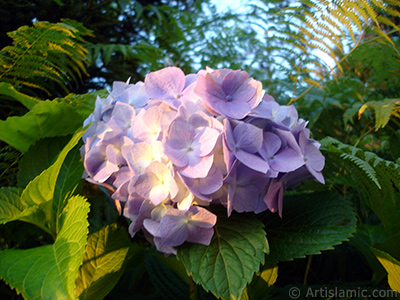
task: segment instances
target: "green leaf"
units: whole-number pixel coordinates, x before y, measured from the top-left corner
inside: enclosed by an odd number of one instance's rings
[[[222,210],[218,213],[218,221],[214,228],[215,232],[210,245],[206,246],[198,244],[186,244],[178,249],[178,259],[181,259],[186,268],[188,274],[190,274],[195,282],[202,285],[206,291],[211,291],[215,296],[224,299],[238,299],[241,295],[247,284],[264,261],[265,253],[268,253],[268,245],[265,233],[263,229],[263,224],[252,214],[238,214],[234,213],[229,219],[226,216],[226,211]]]
[[[251,282],[247,287],[246,291],[248,299],[260,299],[267,298],[268,294],[271,292],[271,288],[277,279],[278,275],[278,266],[270,263],[266,263],[259,272],[256,273]]]
[[[87,215],[89,210],[89,206],[83,197],[77,196],[70,199],[68,204],[63,213],[63,225],[57,238],[54,244],[23,250],[7,250],[0,252],[0,276],[8,284],[22,294],[25,299],[75,299],[75,281],[85,248],[88,229]]]
[[[390,146],[390,151],[393,159],[395,159],[400,158],[400,130],[397,130],[391,135],[389,140]]]
[[[270,247],[270,253],[267,257],[267,261],[273,262],[284,261],[288,261],[298,258],[302,258],[307,255],[318,254],[322,251],[330,249],[348,239],[356,229],[356,218],[350,202],[339,195],[331,192],[322,192],[283,197],[283,217],[281,218],[276,214],[269,214],[265,223],[266,230]]]
[[[68,199],[74,194],[77,187],[82,180],[82,176],[84,169],[79,150],[80,145],[79,144],[72,148],[68,153],[59,170],[57,180],[55,184],[53,198],[52,203],[53,209],[53,224],[56,224],[56,232],[58,232],[58,222],[60,218],[62,211],[67,203]]]
[[[22,189],[15,188],[11,187],[2,187],[0,190],[0,224],[4,224],[12,221],[19,220],[28,222],[33,224],[39,227],[44,230],[50,234],[49,230],[45,227],[46,217],[45,211],[50,207],[45,203],[38,206],[30,206],[21,200]]]
[[[101,229],[89,235],[88,242],[86,246],[86,250],[83,257],[83,263],[79,270],[78,276],[76,280],[76,292],[80,299],[101,299],[109,293],[122,275],[125,269],[130,247],[132,244],[126,230],[122,228],[118,228],[116,224],[112,224]]]
[[[106,90],[100,90],[91,93],[83,94],[70,94],[63,98],[59,98],[55,99],[59,102],[67,105],[80,115],[82,119],[82,123],[93,111],[95,107],[95,102],[97,97],[106,98],[110,93]]]
[[[21,197],[24,202],[32,206],[37,205],[49,201],[53,199],[54,192],[58,176],[63,163],[68,153],[80,140],[85,130],[82,130],[77,133],[71,139],[61,152],[53,165],[44,171],[38,176],[30,182],[23,192]]]
[[[400,260],[400,222],[397,221],[400,214],[400,165],[394,163],[383,159],[371,152],[365,152],[362,150],[342,143],[332,138],[327,137],[321,141],[325,153],[329,155],[329,159],[341,165],[351,176],[350,184],[356,189],[362,202],[370,208],[378,217],[381,221],[385,229],[387,240],[379,245],[380,249],[388,253],[398,260]],[[368,164],[368,168],[364,167]]]
[[[0,225],[10,221],[15,220],[21,217],[22,212],[25,210],[26,206],[20,201],[20,197],[22,192],[22,189],[15,188],[11,187],[2,187],[0,190]]]
[[[375,114],[375,131],[377,131],[381,128],[385,127],[389,121],[391,117],[398,109],[396,109],[396,104],[399,103],[399,99],[384,99],[380,101],[370,101],[366,103],[360,108],[359,112],[359,116],[364,112],[366,108],[374,109],[373,110]]]
[[[400,262],[394,258],[390,255],[382,251],[375,248],[371,248],[372,251],[376,256],[380,262],[384,267],[388,273],[388,281],[390,288],[399,292],[400,290]]]
[[[0,82],[0,95],[3,95],[8,97],[14,100],[18,101],[26,107],[26,108],[31,109],[37,104],[41,101],[40,100],[36,98],[32,97],[29,96],[19,92],[10,84],[5,82]]]
[[[171,268],[164,264],[166,261],[175,262],[175,264],[184,268],[181,262],[178,262],[175,257],[171,257],[167,259],[163,260],[161,255],[155,253],[155,251],[151,251],[148,255],[146,259],[146,269],[152,283],[156,290],[162,295],[165,300],[187,300],[190,294],[188,281],[187,283]],[[185,274],[184,274],[187,279],[189,278],[186,274],[186,270],[184,270]]]
[[[51,166],[54,162],[57,156],[65,145],[69,141],[70,137],[55,137],[53,138],[46,138],[37,142],[32,146],[28,150],[20,161],[19,164],[19,171],[17,175],[18,182],[18,186],[25,188],[29,183],[32,180],[46,169]]]
[[[11,117],[4,121],[0,121],[0,139],[22,152],[27,152],[30,146],[40,139],[48,137],[63,136],[71,134],[81,127],[83,119],[80,115],[71,108],[62,103],[60,103],[53,101],[42,101],[33,107],[32,110],[23,116],[19,117],[17,116]]]
[[[351,239],[350,238],[349,244],[355,247],[365,258],[371,268],[373,272],[373,279],[375,282],[379,282],[387,275],[384,269],[370,249],[377,243],[382,243],[386,239],[386,235],[382,224],[378,225],[361,224],[357,227],[357,231]]]

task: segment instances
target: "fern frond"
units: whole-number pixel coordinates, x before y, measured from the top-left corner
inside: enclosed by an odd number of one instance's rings
[[[383,224],[389,241],[392,239],[398,239],[397,235],[400,229],[400,225],[398,218],[400,211],[400,165],[393,162],[382,159],[372,152],[365,152],[362,150],[342,143],[330,137],[321,140],[321,149],[328,159],[334,161],[351,175],[352,181],[349,185],[355,188],[361,200],[376,213]]]
[[[291,74],[293,78],[302,74],[298,72],[300,66],[304,66],[304,59],[309,57],[316,53],[321,54],[319,59],[321,63],[312,65],[308,65],[308,69],[314,68],[314,73],[318,73],[321,79],[333,70],[332,65],[322,63],[324,57],[328,57],[340,71],[343,71],[341,64],[346,50],[351,53],[360,46],[365,32],[372,32],[386,42],[394,46],[393,42],[381,25],[387,25],[393,28],[399,29],[390,18],[399,16],[400,1],[366,0],[301,0],[281,11],[278,16],[283,20],[274,29],[272,36],[279,36],[279,40],[284,49],[291,48],[297,51],[298,61]],[[298,77],[294,82],[299,82]]]
[[[370,101],[366,103],[358,110],[359,119],[366,109],[370,109],[374,112],[375,118],[375,131],[377,131],[381,128],[383,128],[387,125],[389,121],[392,116],[398,116],[400,112],[400,99],[386,99],[379,101]]]
[[[86,68],[88,64],[87,57],[87,51],[82,45],[84,41],[81,36],[89,34],[89,31],[80,31],[69,24],[77,24],[79,23],[72,22],[54,24],[46,22],[35,22],[33,27],[24,26],[13,32],[7,33],[13,40],[13,44],[4,48],[0,52],[0,81],[6,82],[24,87],[39,89],[49,94],[55,93],[56,86],[61,87],[64,93],[68,93],[68,88],[72,82],[78,84],[83,75],[87,75]]]

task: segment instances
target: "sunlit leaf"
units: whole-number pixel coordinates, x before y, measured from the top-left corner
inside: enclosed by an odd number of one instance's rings
[[[7,284],[14,288],[27,299],[75,299],[75,281],[79,267],[82,262],[82,257],[85,250],[88,223],[86,219],[89,210],[89,206],[84,198],[79,195],[70,199],[68,204],[62,215],[63,221],[62,227],[54,244],[23,250],[5,250],[0,253],[0,277],[5,280]]]
[[[42,138],[68,135],[74,133],[78,128],[82,126],[82,117],[71,108],[62,103],[47,101],[43,101],[34,106],[28,113],[20,117],[17,116],[11,117],[4,121],[0,121],[0,139],[22,152],[28,151],[29,147]]]
[[[388,273],[388,279],[389,285],[393,290],[400,291],[400,261],[397,260],[390,255],[384,252],[374,248],[371,248],[372,251],[376,256]]]
[[[11,84],[4,82],[0,82],[0,95],[3,95],[8,97],[13,100],[17,101],[24,105],[26,108],[31,109],[37,104],[41,101],[40,100],[36,98],[26,95],[17,91]]]
[[[83,257],[83,263],[79,270],[78,276],[76,280],[76,292],[80,299],[101,299],[108,294],[120,278],[124,271],[129,250],[132,244],[126,230],[118,227],[115,224],[105,227],[89,235],[88,241],[86,246],[86,250]]]

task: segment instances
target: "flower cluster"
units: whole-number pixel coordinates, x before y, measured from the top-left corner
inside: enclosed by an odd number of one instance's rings
[[[246,71],[226,69],[213,70],[208,68],[195,74],[185,75],[180,68],[170,67],[146,75],[145,81],[134,84],[114,82],[112,91],[106,99],[98,98],[93,112],[83,125],[91,124],[83,137],[85,143],[82,154],[87,180],[108,187],[113,193],[111,198],[124,202],[124,215],[132,220],[129,230],[132,236],[142,229],[147,238],[156,245],[158,250],[167,253],[176,253],[175,247],[186,241],[209,245],[214,232],[213,228],[217,220],[216,216],[204,207],[214,203],[225,205],[228,216],[233,211],[258,213],[268,209],[281,215],[283,191],[285,187],[294,187],[307,178],[312,178],[323,183],[322,171],[324,164],[324,158],[319,150],[320,143],[310,138],[310,131],[306,128],[307,122],[299,118],[295,106],[281,106],[263,91],[261,82],[249,77]]]

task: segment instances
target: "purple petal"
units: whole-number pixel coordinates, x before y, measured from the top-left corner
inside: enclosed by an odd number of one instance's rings
[[[198,227],[205,228],[211,228],[215,225],[217,221],[217,216],[212,213],[206,209],[198,206],[193,206],[189,209],[188,213],[191,217],[191,218],[190,222],[194,224]]]
[[[268,162],[262,159],[262,158],[255,154],[248,153],[244,151],[238,151],[234,153],[234,154],[240,162],[241,162],[247,166],[252,169],[266,174],[269,169],[269,165]]]
[[[201,158],[197,156],[193,155],[189,157],[189,162],[186,167],[178,168],[178,171],[184,175],[185,176],[192,178],[202,178],[206,177],[208,173],[211,168],[213,161],[213,155],[206,156]]]
[[[310,167],[306,164],[306,167],[307,169],[312,175],[316,180],[323,184],[325,184],[325,181],[323,176],[321,172],[316,171]]]
[[[204,179],[200,178],[199,181],[199,190],[202,194],[207,195],[211,194],[215,192],[220,188],[222,187],[223,181],[223,177],[221,172],[218,168],[213,165],[210,170],[208,174]]]
[[[268,190],[264,198],[264,201],[271,212],[274,212],[279,211],[279,214],[281,218],[282,216],[282,212],[283,190],[283,186],[282,181],[279,181],[275,179],[271,179],[268,189]]]
[[[263,135],[263,144],[262,151],[260,151],[261,156],[266,160],[273,156],[278,152],[281,147],[282,143],[280,138],[276,135],[270,132],[264,132]]]
[[[212,238],[214,234],[214,229],[212,228],[205,228],[195,227],[191,229],[190,228],[186,241],[205,245],[207,246],[210,245]]]
[[[226,145],[229,150],[233,152],[235,149],[236,144],[233,132],[231,121],[227,118],[226,117],[223,121],[224,127],[224,138]]]
[[[147,218],[143,220],[143,227],[152,235],[156,237],[160,237],[161,233],[161,231],[160,222],[155,221],[149,218]]]
[[[314,170],[318,172],[322,170],[325,164],[325,158],[319,150],[312,144],[308,144],[305,149],[304,159],[306,163],[306,165],[310,167]]]
[[[203,129],[198,133],[193,142],[193,144],[199,144],[200,156],[205,156],[211,153],[213,150],[217,142],[219,136],[219,132],[215,129],[214,129],[207,127],[203,127]]]
[[[304,165],[304,161],[302,157],[296,152],[290,148],[285,148],[277,154],[271,159],[269,161],[271,168],[277,171],[282,172],[291,172],[299,168]]]
[[[168,67],[161,70],[147,74],[145,80],[145,89],[150,98],[160,100],[164,99],[179,98],[181,93],[185,86],[185,75],[182,70],[176,67]]]
[[[246,116],[247,116],[251,109],[250,105],[247,102],[234,100],[235,101],[224,102],[226,101],[220,101],[212,108],[216,107],[218,109],[217,111],[221,114],[234,119],[242,119]]]
[[[246,123],[241,123],[235,127],[233,131],[233,135],[236,143],[235,148],[237,150],[242,150],[246,152],[252,153],[256,153],[262,146],[263,138],[263,134],[262,129],[250,124]]]
[[[288,145],[294,150],[301,155],[303,154],[300,147],[295,138],[292,132],[285,130],[277,129],[277,133],[284,139],[287,144]]]
[[[237,71],[232,71],[225,75],[224,77],[221,85],[222,89],[226,95],[234,95],[238,89],[239,88],[247,81],[248,77],[249,77],[247,72],[245,71],[235,70]],[[251,96],[246,99],[252,98],[252,94]]]
[[[189,218],[184,211],[181,211],[177,209],[172,208],[167,210],[160,222],[160,236],[162,240],[162,243],[173,247],[180,245],[185,241],[189,233],[187,221]]]

